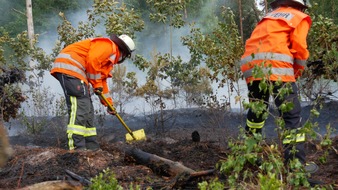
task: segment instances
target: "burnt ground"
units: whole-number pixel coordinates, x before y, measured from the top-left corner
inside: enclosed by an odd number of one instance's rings
[[[216,177],[220,177],[218,172],[206,175],[179,180],[178,175],[173,176],[165,172],[166,168],[157,168],[151,165],[141,164],[126,152],[133,148],[179,163],[195,171],[203,171],[214,169],[217,162],[222,159],[226,159],[229,150],[227,144],[230,139],[235,139],[238,132],[238,126],[243,125],[245,119],[243,115],[232,113],[212,113],[194,109],[183,109],[185,110],[168,111],[165,115],[167,119],[163,126],[158,121],[157,116],[139,116],[121,115],[132,130],[144,129],[147,137],[147,141],[141,141],[130,144],[126,143],[124,137],[126,131],[116,118],[98,117],[98,134],[101,150],[97,151],[79,151],[71,152],[65,149],[66,140],[63,127],[64,119],[60,118],[50,118],[48,123],[40,134],[28,135],[22,132],[10,138],[14,153],[7,165],[0,170],[0,190],[18,189],[42,182],[57,180],[70,181],[70,177],[66,174],[66,170],[71,171],[80,176],[89,179],[94,177],[108,168],[113,171],[117,180],[125,189],[129,189],[129,184],[139,184],[143,190],[149,187],[156,189],[197,189],[198,182],[207,181]],[[308,159],[317,163],[320,168],[312,177],[338,189],[338,151],[338,137],[333,134],[332,141],[333,148],[329,148],[325,163],[318,162],[326,152],[318,147],[315,141],[307,144],[308,154]],[[321,117],[314,121],[323,127],[318,129],[319,135],[329,122],[333,128],[338,125],[336,116],[338,103],[331,103],[326,106]],[[266,136],[273,139],[273,121],[269,120],[265,132]],[[201,137],[200,142],[193,142],[191,135],[193,131],[198,131]],[[81,190],[79,185],[72,180],[72,184]],[[306,119],[309,108],[304,108]],[[16,123],[10,125],[15,128]]]

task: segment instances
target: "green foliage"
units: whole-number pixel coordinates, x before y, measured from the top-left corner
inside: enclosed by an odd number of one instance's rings
[[[169,23],[169,25],[178,28],[182,27],[185,23],[183,19],[183,15],[182,14],[185,7],[189,0],[174,0],[170,1],[154,0],[149,0],[145,1],[147,2],[153,12],[149,15],[151,20],[153,21],[165,23]]]
[[[26,132],[31,135],[37,135],[41,134],[44,130],[44,129],[48,122],[46,118],[40,118],[33,116],[34,117],[25,116],[27,115],[23,114],[20,117],[21,118],[20,120],[21,124],[25,127]],[[26,111],[24,110],[23,110],[23,113]]]
[[[115,175],[109,168],[105,170],[104,170],[96,176],[95,177],[91,179],[92,184],[86,189],[91,190],[123,190],[123,187],[118,184],[118,182],[115,177]]]
[[[298,134],[305,133],[309,141],[317,138],[319,134],[314,130],[317,124],[312,122],[313,117],[317,117],[319,113],[315,106],[310,117],[301,128],[290,130],[285,130],[285,123],[280,116],[275,116],[275,122],[277,126],[276,130],[278,138],[276,143],[269,145],[265,142],[260,134],[253,133],[252,135],[245,134],[240,128],[240,134],[237,140],[233,141],[229,141],[229,145],[230,152],[226,159],[220,161],[216,166],[223,175],[227,176],[227,181],[223,184],[231,189],[240,189],[244,187],[254,186],[258,189],[271,189],[288,188],[297,189],[303,187],[309,188],[310,185],[308,181],[309,174],[305,172],[303,164],[297,159],[290,160],[286,165],[283,154],[285,147],[283,143],[284,137],[290,140],[291,152],[296,153],[296,138]],[[263,77],[259,84],[260,91],[264,92],[268,91],[270,94],[274,94],[274,98],[281,98],[290,93],[292,89],[290,84],[286,83],[276,92],[273,87],[284,84],[279,82],[272,82],[266,79],[270,76],[265,74],[269,72],[267,68],[264,72],[262,67],[257,67],[253,75]],[[246,108],[251,108],[253,112],[259,115],[263,115],[264,119],[273,114],[267,109],[266,104],[262,101],[254,100],[244,104]],[[329,149],[332,143],[330,139],[327,135],[330,135],[330,128],[328,125],[328,134],[320,139],[319,144],[323,145],[322,148]],[[282,113],[292,110],[294,106],[292,102],[284,102],[279,108]],[[326,162],[327,151],[319,161]]]
[[[243,33],[243,41],[244,41],[250,37],[251,33],[254,29],[254,28],[259,21],[262,16],[264,16],[264,8],[262,11],[258,10],[255,0],[241,0],[241,6],[239,5],[239,1],[237,0],[229,0],[224,3],[226,7],[229,7],[234,13],[234,19],[236,22],[237,27],[238,25],[238,29],[240,29],[240,24],[242,21]],[[240,15],[240,9],[241,10],[241,14],[243,15]]]
[[[270,147],[262,138],[262,136],[258,134],[250,135],[245,135],[241,130],[241,137],[234,141],[229,141],[229,147],[231,151],[227,158],[225,160],[221,160],[216,166],[223,175],[227,176],[227,181],[222,185],[227,186],[231,189],[241,189],[247,186],[254,186],[259,189],[267,189],[292,188],[309,187],[309,184],[307,180],[308,174],[304,170],[304,166],[296,159],[293,160],[285,167],[282,151],[283,153],[283,148],[273,143]]]
[[[20,85],[15,84],[9,85],[5,84],[7,85],[2,86],[0,91],[1,95],[0,101],[1,112],[1,116],[0,120],[3,121],[1,120],[8,122],[10,119],[18,117],[17,113],[20,108],[21,108],[21,104],[26,98],[27,97],[23,96],[22,91],[19,86]]]
[[[277,178],[276,174],[272,173],[267,174],[269,175],[264,175],[260,173],[259,172],[258,176],[260,187],[261,190],[267,190],[276,189],[280,189],[282,186],[282,182]]]
[[[292,160],[291,160],[289,164],[289,169],[293,172],[289,172],[287,176],[287,180],[289,184],[289,185],[297,187],[303,186],[308,187],[310,186],[307,180],[309,176],[309,174],[305,173],[303,168],[303,164],[302,164],[296,159]]]
[[[228,85],[228,96],[230,97],[234,91],[238,94],[237,98],[240,99],[238,83],[241,76],[237,63],[243,52],[243,45],[238,32],[238,28],[234,20],[234,15],[230,9],[222,9],[222,18],[217,27],[211,30],[211,33],[203,33],[201,29],[194,26],[194,24],[191,25],[190,35],[182,37],[183,45],[187,46],[190,52],[191,58],[189,62],[200,65],[205,63],[206,69],[204,73],[211,81],[218,84],[218,88],[222,88]],[[225,99],[225,103],[223,104],[219,102],[216,96],[210,95],[212,96],[206,98],[205,102],[207,107],[217,107],[223,109],[231,103]]]
[[[89,19],[93,19],[96,17],[104,19],[104,24],[107,34],[116,34],[118,35],[123,34],[127,34],[134,38],[135,31],[142,31],[144,28],[144,22],[139,13],[132,8],[128,8],[126,4],[122,3],[121,4],[111,0],[106,0],[104,1],[96,1],[93,5],[93,11],[88,11]]]
[[[323,136],[315,131],[319,129],[318,123],[313,121],[314,119],[319,117],[320,113],[320,109],[322,109],[321,103],[322,102],[317,100],[314,103],[313,109],[310,112],[310,116],[308,120],[305,123],[302,129],[302,130],[308,137],[308,141],[313,142],[311,143],[316,144],[316,148],[324,151],[324,155],[320,156],[318,161],[321,163],[325,163],[327,161],[328,151],[335,148],[332,145],[332,141],[331,136],[334,129],[333,130],[331,126],[329,123],[326,127],[326,132]]]
[[[209,77],[214,81],[219,81],[221,82],[220,86],[223,86],[227,78],[231,81],[237,81],[239,78],[239,72],[238,68],[236,64],[240,57],[243,52],[243,45],[239,36],[237,26],[233,19],[233,13],[228,9],[224,9],[222,13],[223,17],[223,21],[218,23],[218,27],[213,30],[212,34],[203,34],[199,28],[194,28],[193,24],[191,30],[191,35],[182,38],[184,44],[189,48],[191,55],[191,62],[198,63],[205,62],[208,68],[213,72]]]
[[[26,130],[29,134],[37,135],[42,133],[45,129],[48,122],[48,118],[47,116],[56,114],[56,116],[66,116],[66,111],[67,111],[66,107],[65,100],[55,100],[55,96],[51,96],[49,88],[43,88],[40,86],[36,85],[34,90],[30,91],[29,94],[30,101],[24,103],[24,107],[20,113],[21,123],[25,126]],[[54,103],[59,106],[61,107],[54,107]],[[59,110],[64,107],[63,111]]]
[[[142,63],[137,63],[137,65],[139,65],[144,64],[140,67],[142,67],[148,71],[147,73],[146,82],[145,84],[139,87],[136,91],[136,96],[144,97],[154,110],[158,110],[156,109],[162,110],[166,108],[166,105],[164,101],[166,99],[170,99],[175,94],[177,94],[177,90],[169,87],[163,88],[161,84],[161,77],[163,77],[160,72],[162,68],[167,66],[167,62],[162,62],[157,59],[157,55],[154,55],[152,61],[147,62],[146,60],[142,59],[138,59]]]
[[[204,68],[193,62],[183,62],[180,56],[176,58],[171,56],[168,54],[162,55],[164,56],[158,54],[157,57],[159,63],[163,63],[163,67],[158,70],[158,74],[160,79],[169,82],[172,88],[176,89],[184,94],[187,105],[197,104],[198,105],[202,103],[203,96],[212,94],[211,82],[208,77],[208,72],[207,68]]]
[[[322,65],[320,65],[322,73],[321,75],[313,74],[319,69],[311,67],[304,72],[304,79],[299,81],[300,85],[300,89],[307,98],[314,101],[318,98],[337,91],[337,83],[338,59],[338,25],[334,23],[334,19],[321,16],[325,13],[317,15],[312,13],[317,11],[318,5],[314,4],[311,14],[312,19],[313,23],[309,32],[308,39],[308,43],[310,54],[309,61],[322,60]],[[325,3],[320,3],[321,7],[324,6]]]
[[[257,163],[262,152],[262,146],[259,145],[259,142],[262,138],[262,136],[257,134],[254,136],[249,136],[241,135],[244,139],[243,143],[240,142],[238,143],[231,141],[229,141],[228,145],[232,153],[227,157],[226,161],[222,161],[215,166],[219,168],[220,172],[227,176],[228,176],[227,182],[231,188],[236,188],[240,181],[244,181],[250,179],[255,175],[253,174],[254,170],[251,166],[257,169]],[[249,164],[251,167],[247,167]]]
[[[180,56],[174,57],[169,54],[155,54],[152,61],[147,61],[141,56],[135,58],[134,63],[142,70],[147,71],[146,83],[136,91],[136,96],[145,97],[147,102],[148,102],[153,106],[158,107],[163,110],[166,106],[164,101],[165,99],[174,101],[174,106],[176,106],[176,99],[182,94],[188,106],[196,103],[200,103],[204,95],[208,95],[212,93],[211,85],[208,78],[207,69],[201,67],[194,62],[183,62]],[[163,86],[167,86],[164,89]],[[153,98],[153,101],[149,101]]]
[[[96,1],[93,5],[93,10],[88,10],[87,12],[88,18],[87,22],[80,21],[77,28],[73,27],[71,22],[67,20],[65,14],[60,12],[59,15],[62,19],[63,22],[58,26],[59,40],[60,41],[58,45],[54,50],[54,54],[62,49],[61,44],[65,46],[80,40],[91,37],[101,36],[104,34],[96,34],[96,27],[102,26],[100,24],[104,24],[106,34],[115,34],[119,35],[123,33],[129,35],[134,38],[134,32],[143,30],[144,26],[144,22],[138,14],[132,9],[128,9],[124,3],[120,4],[114,1],[108,0],[103,1]]]
[[[10,37],[6,31],[2,30],[0,41],[0,61],[1,75],[3,76],[7,74],[11,71],[17,71],[16,73],[12,73],[8,78],[15,78],[15,81],[10,82],[5,85],[1,90],[1,107],[4,112],[3,116],[5,120],[9,120],[11,118],[17,118],[17,112],[21,105],[20,105],[27,97],[23,95],[21,88],[18,84],[27,84],[32,90],[36,87],[34,83],[30,83],[32,78],[42,78],[43,74],[43,70],[40,69],[46,68],[47,62],[49,65],[51,60],[50,56],[46,55],[42,49],[36,46],[36,42],[37,35],[33,41],[32,47],[27,36],[27,32],[23,32],[19,34],[14,38]],[[31,71],[28,76],[24,76],[26,71]],[[36,60],[39,64],[30,65],[30,63],[35,62]],[[38,72],[32,72],[35,68],[39,69]],[[0,82],[4,85],[3,81]]]
[[[89,1],[77,0],[71,0],[73,1],[65,0],[33,0],[32,3],[32,7],[34,27],[34,31],[38,34],[42,34],[55,29],[58,23],[57,14],[60,12],[73,12],[81,9],[85,6],[88,6]],[[27,30],[26,4],[26,2],[21,0],[2,0],[0,10],[3,14],[0,20],[0,26],[3,26],[9,33],[11,37],[15,37],[15,36],[23,31]]]
[[[330,18],[335,22],[333,23],[338,24],[338,17],[337,4],[336,0],[311,0],[312,7],[311,7],[310,11],[315,15],[322,15],[325,17]]]
[[[225,189],[224,183],[223,185],[221,182],[219,182],[217,178],[213,179],[212,181],[208,182],[204,181],[198,184],[198,188],[201,190],[212,190],[221,189]]]
[[[311,39],[309,42],[309,49],[311,53],[311,60],[316,60],[321,59],[324,65],[325,71],[324,77],[330,79],[337,81],[337,76],[336,74],[338,70],[338,48],[337,50],[338,44],[338,25],[334,24],[332,19],[326,18],[320,15],[313,18],[314,22],[311,28],[309,35],[309,39]]]

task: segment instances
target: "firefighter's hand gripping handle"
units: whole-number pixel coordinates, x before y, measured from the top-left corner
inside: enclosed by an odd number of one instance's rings
[[[103,96],[102,89],[98,89],[100,88],[96,89],[95,89],[94,93],[99,96],[99,98],[105,102],[108,108],[108,112],[113,115],[116,115],[116,109],[112,106],[104,95]]]

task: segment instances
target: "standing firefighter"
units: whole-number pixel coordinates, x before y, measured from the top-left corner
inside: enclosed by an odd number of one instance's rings
[[[301,125],[301,107],[298,99],[298,95],[296,83],[297,78],[301,76],[309,56],[306,39],[312,22],[311,19],[304,11],[310,4],[304,0],[275,0],[270,4],[273,10],[264,17],[258,24],[249,38],[246,42],[245,51],[241,59],[241,69],[247,82],[249,94],[248,95],[251,102],[263,100],[268,108],[269,98],[270,94],[269,90],[262,90],[260,84],[264,77],[259,78],[255,75],[257,68],[261,68],[265,74],[267,81],[271,81],[273,85],[273,94],[275,103],[278,108],[284,103],[293,103],[293,109],[285,112],[279,111],[285,123],[285,129],[291,130],[294,129],[300,129]],[[283,137],[283,143],[285,146],[285,150],[284,154],[286,162],[294,158],[298,158],[301,163],[305,164],[306,160],[306,156],[304,148],[305,134],[298,132],[297,134]],[[256,132],[260,132],[265,123],[263,116],[266,110],[261,114],[254,113],[252,109],[249,109],[247,114],[246,129],[249,133]],[[276,97],[280,89],[290,85],[292,92],[287,93],[281,97]],[[291,143],[296,143],[296,152],[292,151]]]
[[[67,127],[68,143],[69,150],[79,149],[82,150],[86,149],[93,150],[99,149],[99,145],[96,138],[97,134],[94,124],[94,110],[91,98],[89,83],[93,87],[96,94],[104,94],[110,104],[113,105],[113,101],[111,97],[107,83],[107,79],[112,77],[111,72],[115,64],[122,63],[126,58],[130,58],[131,54],[135,49],[134,41],[127,35],[116,36],[112,34],[110,38],[105,38],[101,37],[88,39],[74,43],[64,48],[55,59],[51,73],[60,83],[63,89],[68,109],[69,119]],[[108,113],[115,114],[113,111],[107,108]],[[107,106],[105,102],[101,99],[101,103],[105,106]]]

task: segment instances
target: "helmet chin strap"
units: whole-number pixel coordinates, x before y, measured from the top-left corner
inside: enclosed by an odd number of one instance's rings
[[[124,62],[125,59],[130,57],[131,55],[132,54],[126,55],[122,50],[121,52],[121,56],[119,58],[118,62],[116,63],[121,64],[123,62]]]
[[[127,57],[122,56],[122,58],[121,56],[117,63],[118,64],[119,64],[123,63],[126,58]]]

